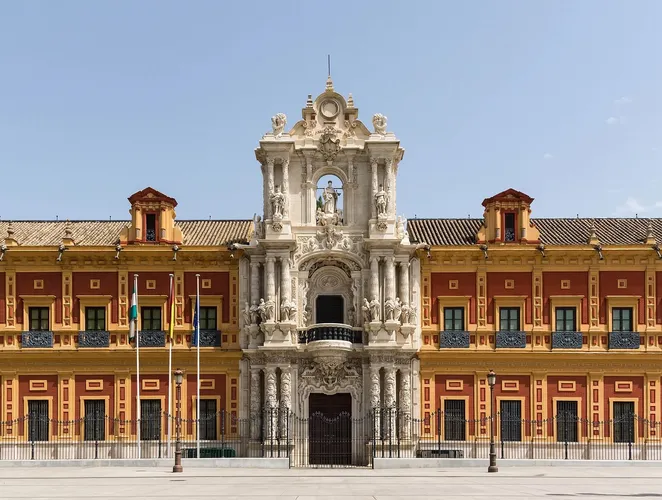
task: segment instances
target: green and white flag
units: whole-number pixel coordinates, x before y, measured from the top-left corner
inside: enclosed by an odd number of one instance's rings
[[[134,287],[132,295],[131,306],[129,312],[129,324],[130,330],[129,335],[130,341],[135,338],[137,322],[137,293],[136,288],[134,283]]]

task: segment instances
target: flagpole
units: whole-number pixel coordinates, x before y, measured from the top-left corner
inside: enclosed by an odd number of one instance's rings
[[[141,413],[140,390],[140,374],[139,347],[140,343],[139,326],[138,320],[136,315],[134,328],[136,343],[136,406],[137,445],[137,455],[139,460],[141,457]],[[136,311],[138,304],[138,274],[134,274],[134,290],[136,302]]]
[[[173,339],[169,334],[169,351],[168,374],[168,414],[167,437],[167,456],[170,457],[171,443],[172,413],[172,349]],[[171,324],[174,320],[174,314],[172,314],[172,300],[174,303],[174,274],[170,274],[170,293],[168,303],[169,314],[170,314],[169,332],[173,330]]]
[[[200,379],[200,317],[199,313],[200,305],[200,275],[196,273],[196,309],[195,313],[197,317],[196,330],[196,350],[197,376],[196,409],[196,416],[198,421],[196,427],[196,457],[200,459]]]

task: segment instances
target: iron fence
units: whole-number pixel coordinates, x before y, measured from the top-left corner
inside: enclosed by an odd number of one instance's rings
[[[319,413],[303,417],[284,409],[274,408],[257,412],[240,419],[233,410],[209,413],[198,419],[181,419],[182,458],[287,458],[292,467],[332,467],[371,466],[374,458],[467,458],[488,459],[492,418],[469,419],[458,416],[457,412],[432,412],[417,420],[401,409],[378,409],[358,418],[344,412],[331,417]],[[78,420],[63,421],[32,414],[10,421],[0,422],[0,460],[47,460],[173,458],[175,448],[175,418],[165,413],[146,415],[142,420],[122,420],[106,416],[87,416]],[[494,416],[496,452],[499,459],[608,460],[662,460],[662,423],[631,415],[621,415],[607,421],[593,421],[564,413],[545,420],[532,420],[501,413]],[[169,440],[167,433],[169,420],[172,432]]]

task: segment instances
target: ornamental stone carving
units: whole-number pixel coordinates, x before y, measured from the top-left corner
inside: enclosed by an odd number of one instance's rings
[[[284,129],[287,122],[287,116],[283,113],[279,113],[271,118],[273,135],[278,139],[283,133]]]
[[[373,116],[372,121],[376,134],[383,135],[387,134],[386,133],[387,121],[387,117],[380,113],[377,113]]]
[[[359,412],[361,412],[361,376],[362,370],[360,362],[356,360],[347,360],[343,357],[328,356],[302,365],[299,380],[299,397],[303,406],[311,392],[320,392],[330,394],[334,394],[338,392],[350,392],[353,398],[357,403]]]
[[[281,191],[280,186],[275,186],[274,192],[270,194],[270,200],[272,204],[272,217],[275,219],[280,219],[283,217],[283,213],[285,200],[285,195]]]
[[[375,296],[370,302],[369,307],[370,305],[370,321],[373,322],[380,321],[381,317],[381,310],[380,312],[381,307],[380,303]]]
[[[256,300],[253,300],[250,309],[250,322],[247,324],[255,325],[259,323],[261,314],[260,306],[258,304]],[[262,299],[260,303],[263,303]]]
[[[269,296],[267,300],[261,299],[258,307],[258,311],[260,318],[262,322],[269,322],[274,320],[275,316],[275,304],[272,298]]]
[[[339,131],[335,130],[331,125],[324,128],[319,139],[318,151],[327,162],[333,161],[337,155],[341,148],[339,139],[336,138]]]
[[[251,308],[247,300],[244,305],[244,307],[242,311],[242,317],[244,326],[248,326],[248,325],[252,324],[251,317]]]

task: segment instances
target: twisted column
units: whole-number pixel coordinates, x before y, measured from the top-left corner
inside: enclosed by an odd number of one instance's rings
[[[281,378],[280,382],[281,392],[280,417],[279,428],[281,438],[288,438],[288,431],[287,427],[289,421],[288,417],[292,407],[291,396],[291,367],[281,368]]]
[[[400,422],[400,435],[404,439],[409,439],[411,436],[411,371],[408,366],[400,368],[400,392],[399,396]]]
[[[276,439],[277,422],[276,418],[277,408],[277,380],[275,367],[265,367],[265,410],[266,414],[265,423],[266,428],[264,436],[272,439]]]
[[[394,366],[385,367],[384,388],[384,405],[387,412],[388,420],[386,423],[385,432],[391,438],[395,436],[396,414],[397,413],[396,404],[396,370]]]
[[[370,402],[371,408],[374,413],[374,435],[378,440],[381,436],[381,423],[380,419],[381,403],[381,397],[380,376],[379,367],[371,366],[370,371]]]
[[[261,369],[251,367],[250,372],[250,411],[251,433],[251,439],[259,439],[261,404],[261,394],[260,387]]]

